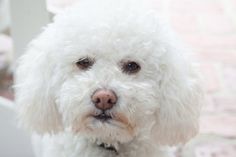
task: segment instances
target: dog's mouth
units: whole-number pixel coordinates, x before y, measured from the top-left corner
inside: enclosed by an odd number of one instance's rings
[[[107,121],[113,118],[110,116],[110,115],[103,112],[104,113],[98,114],[100,115],[95,115],[94,118],[103,122]]]

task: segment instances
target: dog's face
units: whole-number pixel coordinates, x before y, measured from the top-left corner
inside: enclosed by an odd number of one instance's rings
[[[66,54],[56,62],[63,64],[58,67],[60,73],[65,77],[56,94],[56,98],[59,112],[62,116],[63,122],[67,127],[71,127],[75,133],[82,133],[90,137],[106,139],[108,136],[110,140],[118,140],[122,142],[126,142],[130,140],[145,128],[147,129],[146,123],[154,123],[154,113],[160,106],[158,91],[160,87],[161,74],[153,75],[154,70],[157,74],[160,69],[155,62],[157,61],[153,55],[143,48],[141,48],[140,41],[129,46],[127,37],[117,39],[117,36],[112,37],[109,33],[97,41],[102,41],[104,43],[97,43],[84,53]],[[102,46],[100,50],[96,45]],[[133,37],[138,38],[138,34]],[[103,28],[97,31],[101,32]],[[64,63],[66,59],[68,63]],[[67,69],[64,71],[60,69]]]
[[[186,141],[197,133],[198,124],[200,91],[196,74],[186,56],[182,54],[183,49],[176,46],[160,25],[153,12],[132,14],[133,12],[125,14],[123,10],[114,11],[104,9],[88,14],[83,8],[87,5],[83,4],[81,8],[70,11],[58,17],[55,22],[46,29],[30,46],[28,51],[20,61],[16,76],[16,100],[19,105],[18,110],[22,124],[31,130],[41,133],[61,131],[68,128],[75,134],[82,135],[88,138],[111,142],[115,141],[125,143],[139,136],[154,138],[159,144],[174,144]]]

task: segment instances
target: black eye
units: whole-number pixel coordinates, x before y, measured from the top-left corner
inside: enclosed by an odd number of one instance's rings
[[[122,64],[122,69],[124,73],[130,74],[134,74],[139,72],[141,68],[139,64],[133,61],[129,61]]]
[[[94,60],[89,58],[80,58],[82,59],[78,59],[80,60],[76,62],[77,67],[78,67],[83,70],[87,70],[88,69],[94,64]]]

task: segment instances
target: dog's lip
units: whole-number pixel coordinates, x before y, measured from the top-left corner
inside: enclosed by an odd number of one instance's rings
[[[100,113],[102,114],[94,115],[93,117],[98,120],[102,121],[106,121],[110,119],[111,119],[113,118],[109,115],[105,113]]]

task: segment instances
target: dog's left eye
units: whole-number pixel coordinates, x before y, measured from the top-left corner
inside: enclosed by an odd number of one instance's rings
[[[87,70],[88,69],[94,64],[94,60],[90,58],[83,58],[79,59],[76,63],[77,67],[78,67],[83,70]]]
[[[123,63],[122,67],[122,71],[125,73],[130,74],[134,74],[139,72],[141,68],[139,64],[136,62],[132,61],[128,61],[128,62]]]

